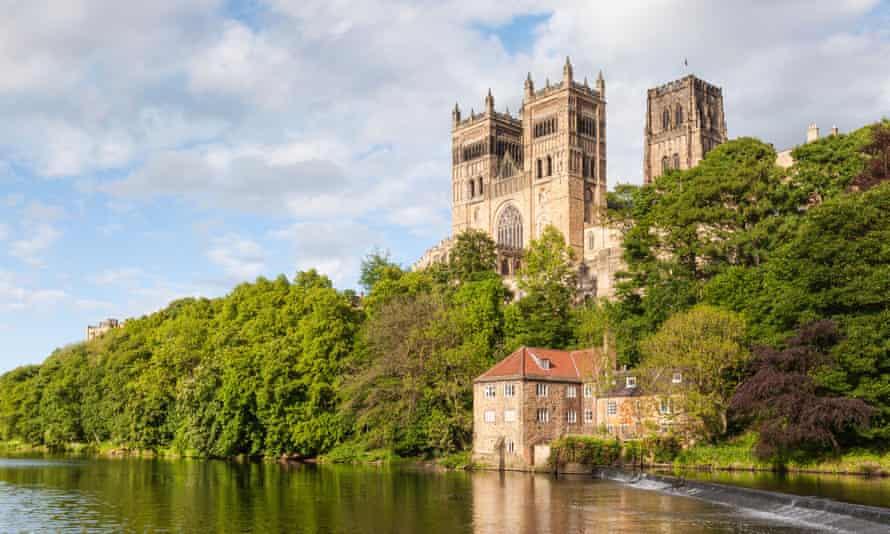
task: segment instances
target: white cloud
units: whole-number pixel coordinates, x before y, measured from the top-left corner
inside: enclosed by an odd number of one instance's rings
[[[330,222],[301,222],[277,229],[271,233],[271,237],[292,243],[294,250],[294,260],[297,270],[305,270],[313,268],[327,275],[337,284],[341,284],[353,281],[357,278],[362,255],[375,246],[384,245],[383,236],[363,225],[346,220]]]
[[[53,226],[48,224],[39,224],[28,231],[28,237],[11,242],[9,253],[24,262],[34,266],[39,266],[43,265],[43,261],[42,256],[58,239],[63,234]]]
[[[33,289],[22,286],[16,280],[14,274],[8,271],[0,270],[0,311],[13,311],[40,308],[53,305],[67,299],[68,295],[65,291],[57,289]]]
[[[141,281],[146,274],[143,269],[134,267],[117,268],[105,269],[89,278],[93,284],[100,286],[109,286],[130,287]]]
[[[224,272],[231,278],[238,281],[247,281],[255,278],[265,269],[265,256],[262,247],[255,242],[230,233],[229,235],[215,239],[213,247],[207,252],[208,258],[215,264],[223,268]]]

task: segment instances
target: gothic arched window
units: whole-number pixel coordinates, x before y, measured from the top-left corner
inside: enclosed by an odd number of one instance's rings
[[[509,275],[509,263],[507,259],[506,258],[502,260],[501,265],[501,274],[504,275]]]
[[[663,129],[665,129],[666,130],[670,128],[670,112],[667,108],[663,111],[662,120],[663,125],[662,123]]]
[[[483,190],[483,178],[481,177],[479,177],[478,182],[478,191],[480,195],[482,195],[484,191]]]
[[[523,246],[523,230],[521,214],[514,206],[510,205],[503,210],[499,216],[497,224],[497,243],[500,247],[512,249],[521,249]]]
[[[676,169],[680,169],[680,159],[679,154],[675,153],[673,156],[673,168]]]
[[[552,174],[552,160],[551,156],[547,156],[546,160],[547,162],[547,176],[551,176]]]
[[[469,183],[469,189],[468,193],[470,198],[473,198],[475,195],[475,181],[471,179],[468,183]]]
[[[682,105],[678,104],[676,109],[675,118],[675,124],[678,126],[682,125],[683,119],[683,110]]]

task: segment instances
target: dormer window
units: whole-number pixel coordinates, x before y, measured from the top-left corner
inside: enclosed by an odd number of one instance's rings
[[[682,383],[682,373],[678,372],[674,372],[672,376],[672,383],[674,384],[678,384]]]
[[[634,376],[630,376],[626,377],[626,387],[629,388],[635,388],[637,384],[636,377]]]
[[[533,354],[532,353],[532,358],[535,363],[542,369],[546,370],[551,368],[551,360],[544,358],[540,358]]]

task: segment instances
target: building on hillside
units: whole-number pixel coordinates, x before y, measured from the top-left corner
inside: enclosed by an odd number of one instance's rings
[[[86,331],[86,341],[90,341],[100,336],[113,329],[121,327],[123,323],[116,319],[112,318],[107,319],[99,322],[99,324],[95,326],[91,325],[87,326]]]
[[[697,165],[711,149],[727,141],[727,136],[722,89],[691,75],[648,90],[644,147],[643,179],[646,184],[651,183],[666,171],[674,169],[689,169]]]
[[[542,88],[536,88],[530,72],[525,81],[523,102],[517,116],[495,110],[495,100],[490,91],[485,98],[484,110],[480,113],[472,111],[465,117],[457,104],[452,113],[452,236],[470,228],[485,231],[497,244],[497,269],[510,285],[522,262],[523,250],[549,225],[556,226],[579,257],[580,289],[585,296],[612,296],[612,276],[621,258],[620,244],[614,238],[614,232],[604,224],[602,214],[606,206],[606,117],[605,82],[601,72],[592,87],[584,77],[583,83],[576,81],[571,61],[566,57],[561,81],[552,84],[548,79]],[[426,252],[413,267],[419,269],[447,259],[452,240],[445,240]]]
[[[794,163],[792,153],[796,146],[777,152],[776,166],[777,165],[783,168],[790,168]],[[819,140],[820,136],[820,130],[816,124],[812,122],[809,126],[806,133],[806,138],[805,145]],[[831,137],[839,134],[837,126],[833,126],[830,132]]]
[[[627,371],[608,373],[610,366],[601,349],[569,351],[521,347],[474,380],[474,423],[473,460],[481,465],[503,469],[538,469],[547,467],[551,442],[567,435],[609,434],[622,439],[638,438],[651,429],[668,432],[679,420],[671,398],[662,398],[642,392],[636,375]],[[676,372],[672,379],[682,380],[682,376]]]

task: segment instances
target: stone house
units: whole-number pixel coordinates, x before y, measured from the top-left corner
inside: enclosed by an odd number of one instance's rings
[[[551,442],[567,435],[585,435],[610,434],[621,439],[632,439],[653,431],[666,431],[675,420],[672,399],[643,394],[634,373],[626,371],[614,372],[609,358],[599,348],[571,351],[521,347],[474,380],[474,424],[473,461],[481,465],[501,469],[541,469],[547,467]]]

